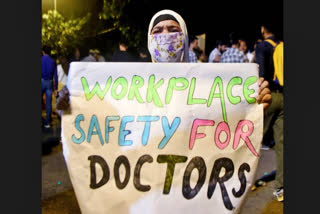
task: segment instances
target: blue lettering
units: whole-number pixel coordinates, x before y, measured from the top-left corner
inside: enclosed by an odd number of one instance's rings
[[[87,142],[90,143],[91,139],[91,137],[92,135],[96,135],[96,133],[99,137],[101,143],[103,146],[104,143],[101,133],[100,127],[96,116],[94,114],[91,119],[90,125],[88,133]],[[93,128],[95,127],[97,131],[93,131]]]
[[[164,137],[161,141],[158,147],[159,149],[163,149],[166,145],[177,129],[181,121],[182,120],[178,117],[176,117],[173,121],[171,127],[169,124],[167,117],[163,116],[162,119],[162,125],[165,136]]]
[[[115,121],[120,119],[120,117],[118,116],[108,116],[107,118],[106,116],[105,125],[105,140],[107,144],[109,141],[109,132],[110,132],[114,131],[114,127],[110,127],[109,125],[110,121]]]
[[[77,144],[81,144],[85,139],[85,134],[81,127],[80,126],[80,121],[83,121],[84,119],[84,118],[83,114],[79,114],[79,116],[78,114],[75,120],[75,128],[81,133],[81,137],[80,138],[76,138],[74,134],[72,136],[72,141]]]
[[[134,120],[134,116],[125,116],[123,117],[122,117],[119,133],[119,135],[118,142],[120,146],[128,146],[132,145],[132,141],[130,140],[125,140],[125,136],[131,133],[131,131],[129,130],[125,130],[125,127],[127,123],[135,121]]]
[[[147,144],[149,137],[151,122],[156,121],[160,120],[159,119],[159,116],[139,116],[137,119],[138,122],[145,122],[144,131],[143,130],[142,141],[142,145],[146,146],[145,145]]]

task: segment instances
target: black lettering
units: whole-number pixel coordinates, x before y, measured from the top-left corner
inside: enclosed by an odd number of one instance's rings
[[[187,166],[183,177],[182,191],[183,195],[186,199],[191,199],[194,197],[195,197],[202,187],[205,181],[206,177],[206,168],[205,161],[200,157],[193,157]],[[194,168],[196,168],[198,170],[199,174],[198,180],[196,186],[192,189],[191,190],[190,181],[191,174]]]
[[[238,175],[240,182],[241,185],[239,190],[240,191],[236,192],[234,187],[232,190],[232,192],[234,196],[238,198],[242,196],[244,194],[246,187],[246,182],[247,184],[246,177],[244,171],[250,172],[250,167],[247,163],[243,163],[240,167],[238,173]]]
[[[116,159],[114,166],[114,175],[116,186],[120,189],[121,189],[125,188],[129,181],[130,175],[130,166],[129,161],[126,156],[122,155]],[[121,165],[122,164],[123,164],[125,168],[125,177],[123,182],[121,182],[119,173],[119,169]]]
[[[158,155],[157,160],[158,163],[167,163],[167,167],[165,181],[164,185],[163,194],[169,194],[170,192],[172,181],[174,175],[174,171],[176,163],[183,163],[187,161],[187,157],[186,156],[170,155]]]
[[[210,177],[209,181],[207,197],[210,199],[212,196],[216,186],[217,182],[219,182],[220,187],[223,201],[226,208],[232,211],[233,207],[233,206],[228,195],[228,193],[224,184],[224,182],[231,178],[234,172],[234,165],[231,159],[227,158],[220,158],[215,161]],[[219,177],[220,172],[223,166],[224,169],[225,167],[225,174],[221,177]]]
[[[88,160],[90,160],[90,188],[95,189],[100,187],[108,182],[110,175],[109,167],[108,166],[106,162],[101,156],[93,155],[88,157]],[[101,166],[103,173],[101,180],[97,183],[96,180],[96,168],[95,166],[97,162]]]
[[[135,188],[140,191],[145,192],[150,190],[151,189],[150,185],[142,185],[140,182],[140,173],[142,166],[145,162],[151,163],[153,162],[153,158],[149,155],[143,155],[138,159],[134,172],[134,176],[133,180]]]

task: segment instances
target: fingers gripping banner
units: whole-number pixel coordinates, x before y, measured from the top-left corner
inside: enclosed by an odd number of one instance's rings
[[[256,64],[162,63],[82,63],[77,62],[71,64],[68,80],[70,95],[71,112],[63,114],[62,129],[63,151],[69,173],[82,213],[104,214],[109,213],[129,213],[134,214],[149,213],[220,213],[238,213],[253,181],[257,166],[262,137],[263,107],[257,103],[255,98],[258,94],[258,68]]]

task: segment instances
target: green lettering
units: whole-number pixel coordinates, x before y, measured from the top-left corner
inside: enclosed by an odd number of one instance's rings
[[[128,83],[126,79],[127,78],[121,77],[120,77],[116,79],[112,87],[111,92],[112,97],[117,100],[121,100],[126,94],[128,89]],[[116,90],[119,85],[121,85],[121,91],[118,95],[116,91]]]
[[[143,99],[142,99],[140,94],[139,92],[139,88],[141,88],[144,84],[144,79],[142,77],[135,75],[134,75],[132,79],[131,86],[129,91],[128,100],[133,100],[134,97],[136,97],[136,100],[140,103],[144,103]]]
[[[189,83],[187,79],[182,77],[181,78],[177,78],[173,77],[169,80],[167,91],[166,94],[165,103],[168,104],[169,104],[172,98],[173,92],[173,90],[184,90],[188,87]],[[177,83],[181,83],[182,85],[183,86],[178,86]]]
[[[149,78],[148,84],[147,95],[147,99],[146,99],[148,103],[151,103],[153,101],[156,106],[159,107],[163,107],[163,105],[159,97],[159,95],[157,91],[157,87],[158,89],[164,82],[163,78],[162,80],[161,78],[155,85],[155,75],[151,75]]]
[[[196,104],[204,104],[208,101],[205,99],[197,98],[193,98],[194,91],[196,79],[193,77],[191,80],[190,88],[189,89],[188,100],[187,104],[189,105]]]
[[[227,96],[230,102],[235,105],[236,104],[240,103],[241,101],[241,97],[239,96],[233,96],[232,93],[232,89],[234,85],[241,85],[242,83],[242,78],[240,77],[233,77],[229,82],[227,88]]]
[[[220,98],[221,106],[224,120],[227,124],[227,118],[225,104],[223,90],[223,86],[221,76],[220,78],[219,76],[215,78],[214,82],[209,94],[207,106],[209,107],[211,105],[213,97],[214,98]],[[216,86],[220,87],[219,88],[219,93],[215,93]]]
[[[97,81],[94,87],[90,92],[89,88],[88,83],[85,77],[81,77],[82,86],[85,94],[86,100],[89,101],[96,93],[100,100],[104,100],[103,99],[107,92],[110,87],[112,79],[112,77],[110,76],[107,81],[107,82],[103,91],[102,91],[98,82]]]
[[[249,77],[245,80],[243,89],[243,93],[246,100],[249,104],[255,103],[256,101],[256,99],[249,96],[255,92],[255,90],[251,89],[249,89],[249,86],[257,82],[258,78],[256,76],[252,76],[250,77]]]

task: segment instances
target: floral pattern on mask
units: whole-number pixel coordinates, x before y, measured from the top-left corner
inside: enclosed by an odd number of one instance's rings
[[[157,62],[181,62],[184,50],[184,46],[185,38],[182,32],[172,32],[174,33],[159,34],[149,36],[151,37],[149,43],[149,50],[153,59]]]

